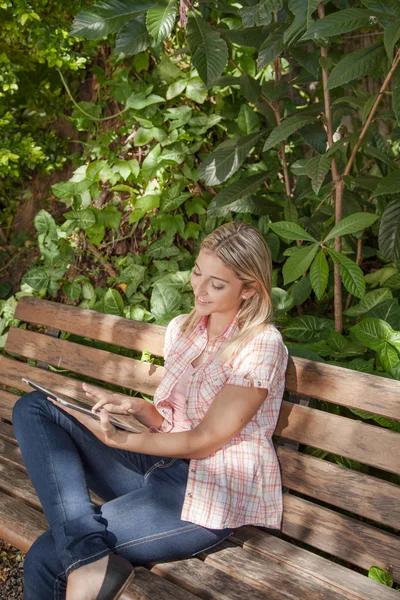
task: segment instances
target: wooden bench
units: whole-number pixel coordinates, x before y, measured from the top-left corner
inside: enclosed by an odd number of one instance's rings
[[[250,526],[238,529],[231,540],[216,550],[191,559],[139,568],[125,599],[192,600],[199,598],[210,600],[243,598],[280,600],[290,598],[313,600],[363,599],[374,600],[399,599],[398,592],[364,576],[372,565],[392,572],[395,581],[400,581],[400,539],[398,529],[400,521],[400,434],[357,420],[350,411],[343,416],[309,406],[307,399],[311,398],[400,420],[400,382],[298,358],[289,360],[287,379],[288,399],[284,401],[276,432],[284,487],[284,516],[281,534]],[[153,394],[162,377],[163,367],[131,358],[134,353],[116,354],[117,347],[137,351],[147,350],[159,358],[163,353],[164,327],[135,321],[32,298],[21,298],[14,317],[28,324],[26,329],[10,328],[6,348],[7,355],[0,358],[0,484],[0,537],[24,551],[47,526],[37,497],[25,471],[11,425],[12,408],[20,392],[30,391],[19,379],[25,375],[62,392],[84,398],[78,376],[84,376],[149,395]],[[361,473],[303,452],[305,446],[318,448],[365,465]],[[112,351],[96,348],[95,340],[109,344]]]

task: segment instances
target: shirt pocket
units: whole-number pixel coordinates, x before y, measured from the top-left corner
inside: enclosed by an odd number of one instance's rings
[[[205,405],[209,406],[215,398],[219,391],[221,391],[226,383],[230,373],[229,369],[219,364],[214,364],[212,363],[201,372],[199,384],[199,395],[201,400]]]

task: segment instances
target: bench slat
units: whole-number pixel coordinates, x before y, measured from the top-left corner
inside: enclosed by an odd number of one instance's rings
[[[270,590],[277,588],[285,593],[286,597],[295,600],[333,600],[339,600],[350,599],[350,595],[334,586],[300,570],[294,566],[275,559],[274,557],[269,557],[267,569],[265,559],[257,553],[243,548],[232,548],[215,553],[207,558],[205,562],[242,581],[252,586],[269,595]]]
[[[296,357],[290,357],[286,377],[286,390],[305,396],[315,398],[340,405],[354,408],[395,419],[400,420],[399,382],[387,378],[360,372],[356,373],[352,370],[346,368],[312,361]]]
[[[153,395],[162,378],[164,368],[150,363],[142,363],[137,360],[118,355],[102,350],[59,339],[29,331],[25,331],[17,328],[10,328],[5,350],[28,358],[41,360],[51,364],[57,368],[64,369],[102,381],[148,394]]]
[[[162,576],[199,597],[205,600],[242,600],[246,598],[253,600],[287,600],[288,596],[283,592],[278,591],[279,587],[283,587],[283,584],[275,585],[275,589],[268,589],[268,596],[266,596],[265,591],[260,591],[244,582],[240,581],[218,569],[197,559],[193,558],[174,562],[162,563],[156,565],[152,568],[152,572]]]
[[[162,600],[198,600],[198,597],[179,587],[163,578],[158,576],[142,567],[135,567],[135,575],[127,591],[121,596],[121,600],[149,600],[153,599]]]
[[[288,536],[342,559],[367,570],[373,565],[392,572],[396,581],[400,581],[400,538],[396,536],[316,504],[290,494],[284,494],[284,513],[282,527],[282,532]]]
[[[258,553],[267,558],[267,563],[271,557],[288,564],[320,580],[338,588],[347,593],[352,593],[357,599],[368,600],[375,600],[379,598],[383,600],[398,599],[398,593],[394,590],[380,584],[363,575],[302,548],[294,545],[276,536],[247,525],[235,531],[234,539],[248,549]]]
[[[323,411],[287,402],[283,403],[275,434],[284,438],[325,450],[395,474],[400,474],[400,435],[394,432],[377,426],[371,425]]]
[[[18,399],[18,396],[9,392],[0,389],[0,418],[6,419],[11,421],[12,409],[16,400]]]
[[[43,300],[36,298],[23,297],[19,300],[15,313],[15,318],[24,321],[53,328],[62,331],[85,337],[139,351],[148,350],[154,355],[163,356],[165,327],[132,320],[87,309],[82,309],[59,303]]]
[[[0,537],[24,552],[28,550],[37,537],[48,528],[47,522],[43,514],[34,509],[21,500],[7,495],[0,491]]]
[[[34,367],[26,363],[2,356],[0,359],[0,377],[4,384],[19,389],[23,392],[29,392],[34,391],[30,387],[21,380],[21,376],[31,379],[44,386],[53,390],[78,399],[84,401],[89,404],[93,404],[86,396],[82,388],[82,382],[71,377],[67,377],[51,371]],[[148,430],[145,426],[137,421],[134,417],[124,417],[125,420],[143,431]],[[19,396],[9,395],[10,402],[14,403]],[[102,389],[99,385],[94,387]],[[12,410],[11,406],[8,410]]]
[[[5,439],[0,439],[0,461],[11,466],[11,467],[24,472],[25,469],[21,453],[19,447],[15,444]]]
[[[278,447],[277,452],[282,472],[283,485],[290,489],[323,501],[331,505],[335,506],[385,525],[397,528],[400,522],[400,486],[332,463],[321,459],[282,447]]]
[[[12,425],[6,423],[0,419],[0,438],[12,443],[16,446],[17,443],[15,439],[13,430]]]
[[[0,461],[0,490],[6,494],[22,500],[37,510],[42,511],[41,505],[37,496],[34,488],[27,474],[15,469],[11,469],[10,466]]]

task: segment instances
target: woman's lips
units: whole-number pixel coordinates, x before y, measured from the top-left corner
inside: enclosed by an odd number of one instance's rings
[[[213,302],[205,302],[201,300],[199,299],[201,298],[196,297],[196,301],[201,305],[208,305],[212,303]]]

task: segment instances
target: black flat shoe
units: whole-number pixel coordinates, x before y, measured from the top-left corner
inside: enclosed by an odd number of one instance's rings
[[[96,600],[117,600],[126,589],[134,576],[134,567],[125,559],[115,554],[110,554],[108,558],[107,570],[103,582]]]

